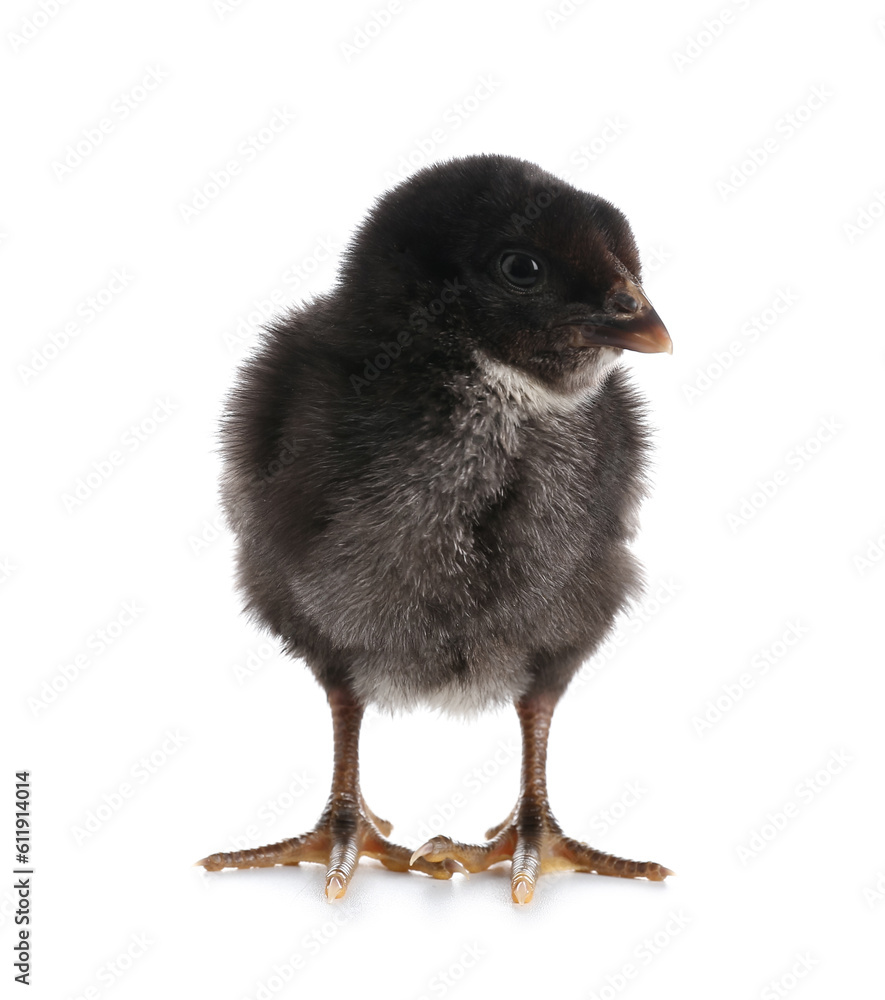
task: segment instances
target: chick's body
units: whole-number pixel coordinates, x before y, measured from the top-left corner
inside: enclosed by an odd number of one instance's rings
[[[404,372],[384,372],[372,389],[357,396],[349,378],[365,366],[328,345],[332,309],[326,304],[275,328],[257,357],[247,365],[228,429],[229,465],[225,493],[229,516],[241,540],[240,579],[254,613],[308,663],[326,687],[344,673],[363,701],[396,708],[424,701],[452,711],[520,697],[541,670],[554,671],[549,682],[565,687],[573,671],[601,640],[636,581],[636,566],[625,545],[632,533],[639,494],[645,437],[635,398],[622,371],[614,369],[598,392],[574,408],[550,413],[475,367],[452,378],[446,399],[425,391]]]
[[[256,353],[243,365],[225,417],[223,501],[239,543],[239,578],[250,612],[307,663],[330,697],[336,724],[336,752],[349,739],[355,763],[359,715],[369,702],[392,710],[424,703],[459,713],[514,700],[525,730],[524,765],[544,746],[552,709],[574,673],[604,638],[621,607],[638,590],[639,570],[627,546],[634,532],[648,442],[639,401],[617,361],[622,350],[667,351],[670,341],[638,284],[639,261],[626,219],[606,202],[569,187],[530,164],[504,157],[474,157],[425,170],[381,200],[350,245],[336,290],[271,325]],[[456,865],[479,871],[494,854],[479,857],[445,843],[410,861],[429,874],[447,878]],[[320,860],[295,839],[238,860],[215,854],[206,867]],[[512,824],[499,828],[514,866],[514,900],[524,901],[519,812],[532,797],[525,784]],[[375,850],[354,848],[401,868],[402,856],[374,842],[388,827],[363,805],[358,821]],[[555,840],[557,827],[540,791],[531,809]],[[326,885],[342,895],[350,873],[331,864]],[[344,778],[336,772],[328,811],[342,808]],[[581,870],[605,870],[584,857]]]

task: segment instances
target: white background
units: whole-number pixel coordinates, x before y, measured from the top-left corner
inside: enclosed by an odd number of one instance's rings
[[[542,990],[571,998],[873,996],[878,988],[885,903],[882,790],[882,301],[885,181],[881,127],[885,7],[854,0],[820,15],[801,2],[621,4],[533,2],[413,1],[372,27],[373,3],[291,4],[280,0],[136,4],[73,0],[58,9],[15,0],[3,10],[4,175],[0,254],[5,361],[0,372],[6,465],[2,535],[7,804],[17,768],[31,768],[34,806],[33,997],[266,997],[285,996],[489,997]],[[319,866],[208,874],[190,863],[215,850],[282,839],[312,827],[326,797],[332,756],[329,715],[319,686],[239,615],[230,538],[217,522],[215,431],[222,401],[266,299],[294,303],[334,283],[336,254],[375,197],[416,162],[479,152],[521,155],[615,202],[630,217],[647,264],[645,287],[673,335],[675,354],[630,358],[658,431],[654,483],[637,548],[647,567],[651,595],[567,693],[554,722],[550,754],[551,801],[568,833],[625,856],[659,861],[679,873],[662,885],[573,874],[543,878],[530,908],[511,905],[506,867],[447,884],[362,863],[344,902],[327,905]],[[471,840],[507,813],[517,791],[516,722],[511,711],[462,723],[430,715],[367,719],[362,760],[366,798],[412,846],[429,826]],[[13,875],[0,890],[3,977],[12,984]],[[13,869],[12,809],[5,808],[2,865]],[[89,301],[117,272],[124,272],[91,317]],[[250,154],[248,140],[275,122],[280,131]],[[224,189],[211,185],[231,159],[241,168]],[[87,138],[107,118],[101,143]]]

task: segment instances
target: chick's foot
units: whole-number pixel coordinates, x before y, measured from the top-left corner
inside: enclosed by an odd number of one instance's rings
[[[457,861],[469,872],[477,872],[503,861],[511,861],[511,889],[513,902],[527,904],[532,898],[539,875],[545,872],[570,870],[626,878],[644,878],[659,882],[674,872],[655,862],[638,862],[607,854],[564,835],[549,807],[546,783],[546,759],[549,730],[556,699],[542,694],[523,697],[516,705],[522,731],[523,743],[521,789],[517,805],[506,819],[486,832],[487,844],[469,845],[455,842],[444,836],[433,837],[411,856],[412,866],[428,862],[443,864]]]
[[[359,800],[340,795],[332,795],[316,827],[306,834],[263,847],[234,852],[213,854],[196,862],[210,871],[232,868],[271,867],[278,865],[297,865],[304,861],[326,865],[325,893],[330,902],[343,897],[360,856],[375,858],[390,870],[407,871],[411,868],[441,879],[449,879],[454,871],[463,871],[463,866],[454,859],[437,862],[420,858],[410,867],[410,851],[386,840],[384,834],[390,834],[391,824],[375,816],[360,795]]]
[[[411,857],[414,868],[429,861],[441,864],[458,863],[469,872],[480,872],[502,861],[511,861],[511,892],[513,901],[521,905],[531,901],[539,875],[547,872],[567,870],[626,878],[643,878],[659,882],[674,872],[655,862],[640,862],[622,858],[599,851],[564,835],[549,810],[543,815],[523,813],[513,820],[487,832],[487,844],[471,845],[456,842],[445,836],[436,836],[419,848]]]
[[[358,766],[358,745],[363,706],[347,688],[333,689],[329,694],[333,723],[335,751],[331,793],[324,811],[315,827],[304,835],[259,848],[211,855],[195,863],[213,872],[225,868],[269,867],[313,862],[326,865],[325,893],[329,902],[343,897],[360,856],[375,858],[390,870],[407,871],[411,868],[440,879],[449,879],[454,871],[463,871],[463,867],[453,859],[439,862],[419,859],[410,866],[410,851],[386,840],[392,829],[391,824],[370,811],[360,790]]]

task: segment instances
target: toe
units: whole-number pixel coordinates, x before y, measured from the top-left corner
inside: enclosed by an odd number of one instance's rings
[[[358,862],[360,851],[359,841],[356,833],[348,833],[335,836],[329,855],[328,867],[326,874],[326,898],[331,902],[343,897]]]
[[[404,847],[390,842],[373,829],[364,831],[360,853],[380,861],[389,870],[404,872],[413,869],[439,879],[449,879],[456,868],[451,867],[451,862],[436,862],[417,856]]]
[[[436,836],[425,843],[412,854],[410,860],[410,865],[414,866],[419,859],[424,859],[436,862],[442,861],[452,855],[455,851],[457,846],[450,838],[443,836]]]
[[[346,882],[338,872],[327,873],[326,880],[325,893],[328,901],[332,902],[343,897],[346,892]]]
[[[362,809],[365,815],[375,827],[384,837],[388,837],[392,833],[393,827],[392,823],[380,817],[372,811],[366,802],[364,797],[361,796],[361,803]]]
[[[516,837],[513,827],[508,827],[495,839],[484,845],[472,845],[455,842],[443,835],[432,838],[415,851],[410,860],[412,867],[417,867],[423,860],[444,864],[449,872],[473,873],[483,871],[501,861],[507,860],[511,857]]]
[[[503,821],[488,829],[485,834],[486,840],[492,840],[502,833],[505,829],[511,825],[514,817],[515,809],[513,809]]]
[[[567,867],[577,871],[590,872],[613,877],[630,878],[646,878],[652,881],[662,881],[668,876],[674,874],[671,870],[655,862],[640,862],[608,854],[597,850],[583,843],[567,837],[561,837],[556,840],[551,853],[555,859],[555,867]]]
[[[512,858],[511,879],[512,900],[518,904],[527,904],[532,899],[538,877],[541,872],[541,863],[542,853],[540,845],[534,838],[527,838],[519,836]]]
[[[531,901],[534,891],[534,881],[525,875],[520,875],[512,878],[511,885],[513,902],[521,905],[526,904]]]
[[[210,871],[217,871],[226,868],[238,868],[271,867],[277,865],[296,865],[303,861],[314,861],[323,860],[325,851],[321,835],[315,831],[310,834],[257,848],[240,851],[217,853],[206,857],[195,863]]]

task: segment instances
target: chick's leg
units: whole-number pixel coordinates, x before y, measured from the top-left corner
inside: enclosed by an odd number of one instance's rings
[[[410,851],[384,839],[391,831],[391,824],[375,815],[367,806],[360,790],[358,766],[358,746],[363,707],[345,688],[329,693],[334,729],[334,763],[331,793],[326,806],[315,828],[304,835],[259,848],[211,855],[196,862],[208,870],[296,865],[304,861],[326,864],[326,896],[331,901],[343,897],[360,856],[374,857],[391,870],[406,871],[410,869]],[[411,867],[437,878],[448,879],[454,871],[464,871],[456,860],[433,861],[420,859]]]
[[[546,782],[546,760],[549,729],[556,699],[546,695],[531,695],[516,704],[522,730],[523,751],[520,795],[515,808],[507,820],[487,832],[488,842],[483,845],[468,845],[455,842],[444,836],[434,837],[412,855],[413,864],[422,861],[444,862],[457,860],[470,872],[481,871],[502,860],[511,860],[511,889],[514,903],[530,902],[539,875],[548,871],[570,870],[629,878],[643,877],[653,881],[661,881],[673,872],[655,862],[636,862],[604,853],[564,835],[549,806]]]

